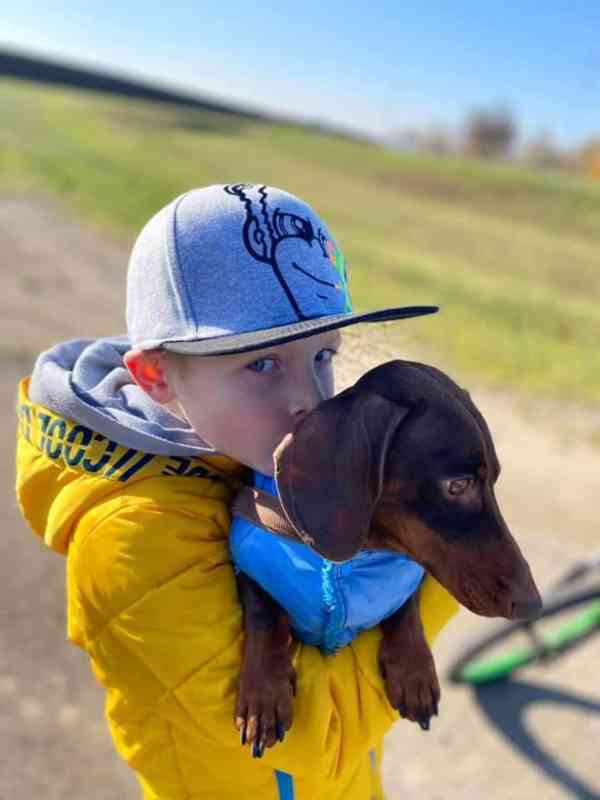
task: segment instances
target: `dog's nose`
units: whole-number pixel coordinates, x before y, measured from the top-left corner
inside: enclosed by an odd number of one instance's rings
[[[543,610],[543,604],[541,598],[537,598],[528,602],[514,603],[513,602],[511,611],[510,618],[516,620],[529,620],[534,619],[540,616]]]
[[[508,607],[507,618],[515,620],[529,620],[538,617],[543,610],[543,606],[541,597],[530,570],[528,563],[520,555],[515,568],[510,577],[497,577],[497,586],[507,591],[505,597]]]

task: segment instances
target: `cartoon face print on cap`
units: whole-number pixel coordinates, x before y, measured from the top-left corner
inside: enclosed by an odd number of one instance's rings
[[[270,269],[299,320],[311,318],[322,315],[349,312],[352,308],[349,292],[346,265],[343,255],[332,239],[323,231],[318,219],[310,209],[290,196],[289,207],[284,196],[276,206],[270,200],[267,187],[250,184],[237,184],[224,187],[224,191],[237,198],[244,206],[246,219],[242,233],[245,248],[252,257]]]

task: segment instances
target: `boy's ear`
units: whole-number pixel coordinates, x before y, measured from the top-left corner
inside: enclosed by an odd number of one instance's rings
[[[168,402],[176,397],[169,384],[165,368],[165,354],[158,350],[149,350],[131,349],[123,357],[123,361],[136,384],[140,386],[152,399],[159,403]]]

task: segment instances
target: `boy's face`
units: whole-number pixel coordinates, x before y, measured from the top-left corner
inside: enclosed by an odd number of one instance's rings
[[[154,399],[188,421],[199,437],[218,451],[267,475],[273,476],[273,451],[285,435],[293,430],[300,420],[322,401],[334,395],[333,357],[341,345],[341,335],[338,329],[243,354],[212,356],[180,356],[174,359],[163,351],[130,350],[123,358],[135,381]]]

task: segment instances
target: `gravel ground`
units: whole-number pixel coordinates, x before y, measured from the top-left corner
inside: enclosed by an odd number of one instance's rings
[[[21,519],[14,496],[15,397],[18,378],[30,372],[36,354],[58,341],[81,336],[113,335],[124,332],[124,292],[128,245],[114,242],[75,220],[51,198],[38,195],[0,194],[0,320],[1,400],[5,418],[0,434],[8,459],[1,468],[3,535],[0,544],[3,567],[0,638],[0,731],[4,749],[0,775],[0,798],[14,800],[43,797],[47,800],[113,800],[139,797],[136,781],[114,751],[103,717],[103,692],[90,673],[86,655],[65,641],[64,559],[44,548]],[[429,733],[401,720],[385,740],[384,781],[388,797],[406,800],[507,800],[600,798],[598,743],[600,739],[600,699],[597,683],[600,643],[598,636],[549,667],[524,669],[518,680],[477,692],[442,681],[443,701]],[[493,393],[470,383],[469,391],[490,424],[503,469],[497,492],[506,520],[515,533],[542,590],[572,561],[598,549],[597,504],[600,453],[586,444],[586,424],[570,410],[519,402],[508,393]],[[345,329],[345,355],[340,357],[337,390],[343,389],[371,367],[391,358],[404,357],[443,366],[430,354],[404,348],[392,334],[405,322]],[[493,624],[462,610],[440,636],[434,651],[440,676],[466,641]]]

